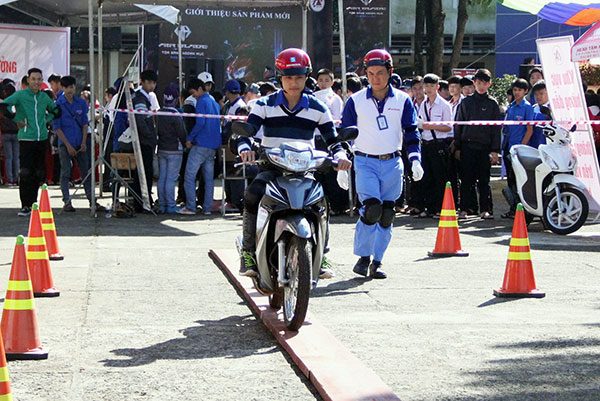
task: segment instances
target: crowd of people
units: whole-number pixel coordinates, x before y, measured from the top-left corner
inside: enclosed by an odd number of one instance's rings
[[[126,107],[125,89],[130,91],[134,108],[139,111],[165,111],[170,115],[135,114],[143,163],[150,203],[157,213],[192,215],[200,212],[208,216],[213,212],[214,178],[221,173],[216,150],[227,145],[231,135],[230,120],[202,117],[181,117],[178,113],[187,112],[209,115],[249,115],[256,106],[259,99],[280,91],[281,83],[277,79],[249,84],[241,80],[228,80],[220,91],[215,87],[211,73],[204,72],[188,80],[183,94],[175,83],[167,84],[159,100],[154,91],[160,78],[153,70],[142,71],[138,88],[133,88],[120,78],[105,93],[105,107],[101,113],[89,104],[89,86],[76,95],[77,82],[74,77],[51,75],[44,84],[42,71],[33,67],[18,85],[10,79],[0,80],[0,135],[3,160],[2,181],[5,186],[19,186],[22,216],[28,215],[41,183],[61,184],[64,212],[74,212],[70,191],[74,184],[81,182],[87,198],[91,203],[90,166],[90,141],[99,136],[92,133],[88,125],[91,118],[104,119],[105,160],[110,160],[110,153],[133,152],[128,114],[111,110]],[[479,69],[474,76],[451,76],[445,80],[432,73],[404,79],[393,73],[385,83],[403,92],[409,97],[416,113],[421,149],[422,181],[413,180],[412,157],[406,149],[397,149],[404,162],[404,185],[394,204],[394,211],[423,218],[440,218],[445,183],[451,182],[461,220],[475,214],[483,219],[494,219],[494,213],[490,185],[491,165],[503,163],[507,178],[507,190],[517,193],[508,150],[517,143],[537,147],[545,141],[541,128],[530,126],[480,126],[431,124],[441,121],[502,120],[551,120],[551,108],[541,68],[535,67],[529,71],[528,79],[516,78],[507,94],[509,103],[501,105],[488,93],[493,77],[487,69]],[[370,100],[358,105],[356,94],[371,86],[368,77],[350,73],[345,75],[346,93],[342,93],[342,83],[329,69],[323,68],[306,78],[304,91],[312,94],[326,106],[335,123],[356,122],[356,108],[371,108]],[[316,173],[329,198],[332,215],[341,214],[361,205],[360,197],[354,199],[338,184],[335,173]],[[228,210],[243,210],[244,182],[227,181],[225,187]],[[600,96],[589,89],[586,96],[591,119],[600,119]],[[104,191],[118,190],[115,177],[106,169],[104,175]],[[136,196],[132,205],[137,212],[145,212],[142,200]],[[317,134],[316,149],[327,149],[326,141]],[[509,211],[501,217],[512,218],[517,204],[509,204]],[[133,192],[141,194],[138,179],[133,180]],[[596,145],[600,144],[600,126],[595,126]],[[258,172],[249,166],[246,173],[251,179]],[[229,163],[228,175],[240,172]],[[158,184],[154,192],[154,177]],[[257,142],[263,137],[259,131]],[[390,123],[377,119],[380,124]]]

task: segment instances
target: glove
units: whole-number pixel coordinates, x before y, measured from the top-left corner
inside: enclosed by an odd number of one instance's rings
[[[344,190],[348,190],[349,188],[349,179],[350,179],[348,171],[340,170],[338,171],[337,172],[337,182],[340,188]]]
[[[412,176],[414,181],[419,181],[423,178],[424,172],[424,171],[419,160],[414,160],[412,163]]]

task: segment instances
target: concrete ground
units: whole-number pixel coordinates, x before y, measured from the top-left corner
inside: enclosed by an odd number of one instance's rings
[[[329,257],[335,264],[336,278],[321,282],[310,301],[310,311],[345,345],[380,376],[402,400],[600,400],[600,307],[596,293],[600,280],[600,228],[590,223],[575,234],[564,237],[543,231],[539,222],[529,226],[533,263],[538,288],[547,294],[544,299],[496,300],[491,293],[501,285],[507,257],[512,221],[471,219],[460,223],[461,241],[470,257],[432,260],[426,257],[436,241],[437,221],[400,216],[395,221],[394,236],[384,262],[389,279],[377,281],[357,278],[351,271],[356,258],[351,254],[355,218],[333,217]],[[76,214],[59,214],[60,190],[50,187],[60,245],[66,260],[51,263],[55,285],[62,291],[59,298],[35,299],[42,343],[51,351],[47,361],[20,361],[8,363],[15,400],[286,400],[319,399],[314,389],[286,357],[266,329],[257,322],[228,281],[207,257],[208,249],[230,247],[241,230],[240,216],[161,216],[139,215],[132,219],[90,218],[84,199],[75,199]],[[15,216],[19,206],[17,189],[0,188],[0,293],[5,292],[16,235],[27,233],[28,219]],[[503,201],[496,196],[496,216],[506,210]]]

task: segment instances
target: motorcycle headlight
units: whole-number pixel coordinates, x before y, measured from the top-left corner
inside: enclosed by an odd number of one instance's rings
[[[548,154],[544,152],[543,155],[545,163],[547,163],[553,171],[554,170],[559,170],[559,166],[557,162],[552,159]]]
[[[301,152],[285,151],[285,158],[287,166],[292,170],[297,171],[302,171],[306,170],[310,167],[311,161],[311,156],[310,152]]]

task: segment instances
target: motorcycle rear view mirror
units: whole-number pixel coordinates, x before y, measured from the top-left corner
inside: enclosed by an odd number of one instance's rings
[[[570,132],[575,132],[577,128],[577,124],[575,124],[570,128]]]
[[[344,128],[343,128],[338,131],[339,140],[345,142],[353,141],[354,140],[358,137],[359,131],[357,127],[355,126],[349,126]]]
[[[251,137],[255,135],[256,131],[253,126],[244,121],[233,121],[232,124],[231,128],[233,133],[240,136],[245,137]]]

